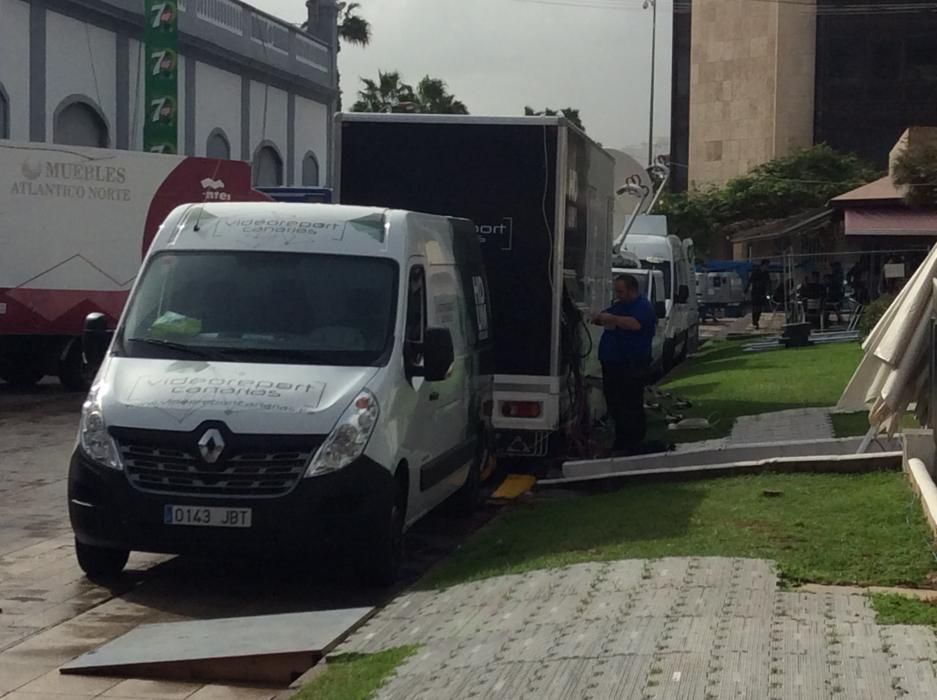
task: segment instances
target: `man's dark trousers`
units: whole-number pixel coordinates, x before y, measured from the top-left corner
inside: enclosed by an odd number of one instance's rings
[[[751,300],[752,310],[752,322],[755,327],[759,327],[760,322],[760,318],[763,312],[765,301],[764,295],[757,296],[753,295]]]
[[[635,368],[621,364],[603,363],[603,386],[608,412],[615,424],[615,441],[613,449],[617,451],[634,451],[641,445],[646,435],[646,418],[644,410],[644,391],[647,381],[647,371],[643,368]]]

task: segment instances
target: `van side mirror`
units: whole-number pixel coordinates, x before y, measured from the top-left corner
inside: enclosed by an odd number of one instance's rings
[[[681,304],[686,303],[689,299],[689,287],[686,285],[680,285],[678,289],[677,297],[676,302]]]
[[[425,329],[423,345],[423,376],[427,382],[437,382],[446,379],[454,361],[454,351],[452,337],[450,331],[445,328],[434,327]]]
[[[656,315],[658,319],[662,319],[666,318],[666,303],[662,301],[654,302],[654,307]]]
[[[103,313],[93,312],[86,316],[83,329],[82,342],[82,351],[86,361],[90,365],[96,367],[102,362],[105,356],[113,334],[113,330],[108,330],[108,319]]]

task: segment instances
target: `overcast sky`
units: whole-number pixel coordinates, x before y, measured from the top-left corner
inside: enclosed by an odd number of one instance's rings
[[[361,0],[361,13],[372,23],[372,43],[365,49],[343,46],[339,59],[345,105],[349,107],[359,86],[359,76],[376,77],[378,70],[398,70],[408,82],[416,83],[425,74],[444,79],[453,93],[466,104],[473,115],[519,115],[526,104],[538,108],[579,107],[588,133],[608,147],[619,147],[647,142],[648,122],[651,11],[642,9],[640,0]],[[660,0],[658,8],[655,139],[669,135],[671,16],[672,0]],[[306,15],[303,0],[251,0],[254,5],[284,19],[298,23]],[[603,6],[568,6],[552,2]]]

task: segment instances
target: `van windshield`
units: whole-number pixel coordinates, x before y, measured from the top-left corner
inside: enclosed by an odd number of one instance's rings
[[[392,344],[397,296],[397,265],[392,260],[366,257],[241,251],[237,252],[166,252],[155,255],[147,266],[133,296],[115,348],[118,354],[140,357],[305,364],[358,366],[386,364]]]

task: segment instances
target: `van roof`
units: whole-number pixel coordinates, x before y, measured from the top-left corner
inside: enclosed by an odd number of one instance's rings
[[[189,204],[176,209],[167,219],[151,247],[156,250],[170,247],[183,250],[249,250],[380,256],[393,256],[403,250],[402,237],[392,235],[393,229],[404,225],[408,216],[427,216],[380,208],[322,204],[263,202],[229,203]]]

